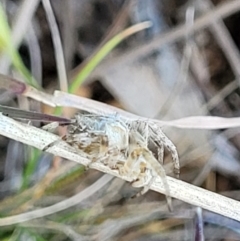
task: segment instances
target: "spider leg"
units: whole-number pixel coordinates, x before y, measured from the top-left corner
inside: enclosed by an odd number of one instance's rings
[[[162,165],[164,164],[164,145],[162,141],[157,140],[151,136],[150,137],[151,142],[157,149],[157,158],[158,162]]]
[[[166,198],[168,205],[169,209],[172,210],[172,202],[170,194],[170,189],[167,181],[167,177],[164,169],[162,165],[160,164],[149,150],[145,148],[139,148],[139,151],[138,156],[140,153],[148,165],[150,164],[149,168],[151,171],[151,175],[152,177],[147,186],[148,186],[148,190],[149,189],[157,176],[161,176],[160,177],[162,180],[164,189],[165,189],[166,194]]]
[[[149,135],[149,124],[146,120],[146,122],[144,122],[143,133],[143,137],[145,141],[145,145],[147,146],[148,145]]]
[[[145,169],[143,172],[139,173],[137,180],[132,183],[132,186],[138,188],[142,187],[142,189],[136,196],[144,195],[150,188],[150,187],[154,181],[156,179],[152,177],[152,173],[150,169]]]
[[[157,150],[158,160],[161,165],[163,165],[164,161],[164,145],[161,143],[159,143],[159,147],[158,145]]]
[[[171,141],[163,132],[158,126],[154,125],[153,124],[150,128],[151,134],[151,139],[159,148],[160,159],[161,157],[163,160],[163,154],[160,152],[164,152],[164,148],[165,146],[170,153],[171,153],[174,171],[175,175],[178,177],[179,177],[180,169],[180,164],[177,150],[175,146]]]
[[[135,129],[140,131],[143,138],[144,143],[144,147],[145,145],[147,147],[149,143],[149,140],[153,140],[150,142],[155,145],[157,148],[157,160],[161,163],[159,164],[163,165],[164,155],[164,145],[162,141],[156,141],[153,137],[152,139],[150,134],[151,132],[151,128],[149,124],[149,122],[145,121],[143,122],[137,121],[132,122],[134,123],[133,126],[136,127]],[[143,126],[140,125],[142,124]],[[160,130],[161,132],[161,129]]]
[[[165,142],[164,141],[164,146],[166,146],[166,147],[171,154],[173,162],[174,170],[174,172],[179,179],[180,169],[180,164],[178,155],[175,145],[167,138]]]

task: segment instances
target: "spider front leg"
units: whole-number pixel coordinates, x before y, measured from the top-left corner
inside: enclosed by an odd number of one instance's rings
[[[180,171],[180,164],[177,150],[175,146],[172,142],[163,132],[160,127],[155,124],[152,124],[150,128],[150,130],[151,134],[150,134],[152,142],[158,147],[158,155],[161,163],[162,163],[163,157],[164,148],[165,146],[170,153],[171,153],[174,171],[175,175],[178,177],[179,177]]]
[[[175,146],[172,142],[172,141],[168,139],[165,135],[164,133],[165,138],[162,139],[164,139],[163,143],[164,145],[171,154],[173,163],[174,171],[175,174],[177,178],[179,178],[180,170],[180,164],[177,150]]]
[[[151,136],[150,134],[151,128],[148,121],[141,121],[143,122],[138,121],[134,121],[132,125],[132,127],[136,129],[137,130],[139,130],[142,136],[144,142],[144,146],[147,147],[149,143],[149,142],[152,138],[152,143],[157,147],[157,159],[163,166],[164,154],[164,145],[162,141],[157,141],[153,138]],[[163,134],[161,130],[160,134]]]

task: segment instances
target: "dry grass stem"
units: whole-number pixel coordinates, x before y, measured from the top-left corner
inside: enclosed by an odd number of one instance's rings
[[[240,118],[236,117],[237,118],[227,118],[212,116],[194,116],[173,120],[166,121],[154,119],[151,119],[139,116],[123,110],[116,107],[112,106],[96,101],[82,97],[66,93],[59,91],[55,91],[52,100],[56,105],[76,108],[78,109],[87,111],[96,114],[104,115],[107,114],[119,114],[121,118],[128,120],[138,120],[147,121],[153,125],[156,125],[160,127],[167,126],[188,129],[213,129],[234,128],[240,126]]]
[[[55,52],[54,50],[57,67],[58,75],[60,83],[60,89],[63,91],[67,91],[68,89],[68,83],[64,57],[62,45],[59,31],[53,11],[49,0],[42,0],[43,5],[46,12],[46,14],[49,24],[52,36],[54,46]]]
[[[233,219],[240,221],[240,203],[234,200],[212,192],[203,189],[171,177],[167,177],[167,179],[170,189],[171,196],[188,203],[192,204]],[[60,138],[59,137],[43,130],[35,127],[17,122],[12,119],[1,114],[0,117],[0,134],[15,140],[35,147],[39,149],[43,149],[47,145]],[[85,165],[89,164],[90,161],[85,157],[77,152],[74,148],[62,141],[58,141],[53,147],[49,148],[48,152],[79,163]],[[100,163],[94,163],[92,167],[102,172],[107,173],[127,181],[132,181],[131,178],[127,178],[124,176],[120,176],[117,171],[112,170]],[[165,190],[161,178],[157,178],[155,182],[152,184],[151,189],[157,192],[164,193],[165,195]],[[0,219],[0,225],[6,225],[11,223],[8,220],[13,217],[8,217]]]

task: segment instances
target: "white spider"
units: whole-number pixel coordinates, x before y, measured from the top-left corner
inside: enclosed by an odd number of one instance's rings
[[[163,163],[164,146],[171,152],[174,165],[175,172],[179,174],[179,164],[178,155],[175,147],[172,143],[158,127],[138,120],[134,121],[124,121],[115,116],[102,116],[90,114],[77,114],[74,121],[68,128],[68,134],[62,138],[65,141],[70,145],[83,151],[92,162],[101,162],[113,169],[117,169],[121,175],[130,177],[134,182],[131,184],[135,187],[143,187],[141,194],[146,193],[157,176],[161,177],[165,188],[168,205],[171,207],[170,191],[167,181],[165,171],[162,165]],[[149,146],[152,142],[158,149],[158,158],[157,160],[149,148]]]

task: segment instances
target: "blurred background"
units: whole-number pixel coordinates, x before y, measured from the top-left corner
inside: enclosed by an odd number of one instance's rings
[[[117,34],[131,26],[149,20],[152,26],[121,41],[119,45],[111,51],[107,52],[106,57],[73,89],[75,94],[113,105],[144,117],[167,120],[191,116],[207,116],[238,117],[240,113],[240,30],[240,0],[234,0],[67,0],[17,1],[1,0],[3,12],[0,25],[0,73],[23,80],[25,75],[11,56],[6,39],[9,31],[13,48],[30,74],[45,91],[50,94],[55,90],[60,89],[64,90],[64,69],[69,83],[73,82],[103,47],[107,43]],[[134,199],[130,198],[138,191],[122,180],[114,178],[87,199],[63,210],[35,220],[5,227],[0,227],[0,240],[125,240],[152,240],[240,240],[240,223],[174,199],[174,211],[169,213],[164,196],[150,190],[146,195]],[[86,170],[79,165],[36,150],[1,136],[0,141],[0,217],[9,216],[51,206],[64,201],[88,188],[104,174],[94,170]],[[209,190],[239,200],[240,172],[240,129],[224,129],[215,131],[169,128],[162,129],[176,146],[180,157],[181,169],[180,179]],[[4,87],[0,93],[0,104],[48,113],[55,113],[52,108],[22,96],[9,95]],[[62,48],[55,50],[53,37],[58,36],[57,32],[53,33],[54,23],[51,19],[51,5],[58,29],[64,57],[64,66],[58,64]],[[170,154],[166,152],[165,163],[171,162]],[[74,111],[65,110],[66,117],[71,117]],[[168,174],[173,175],[171,169]]]

